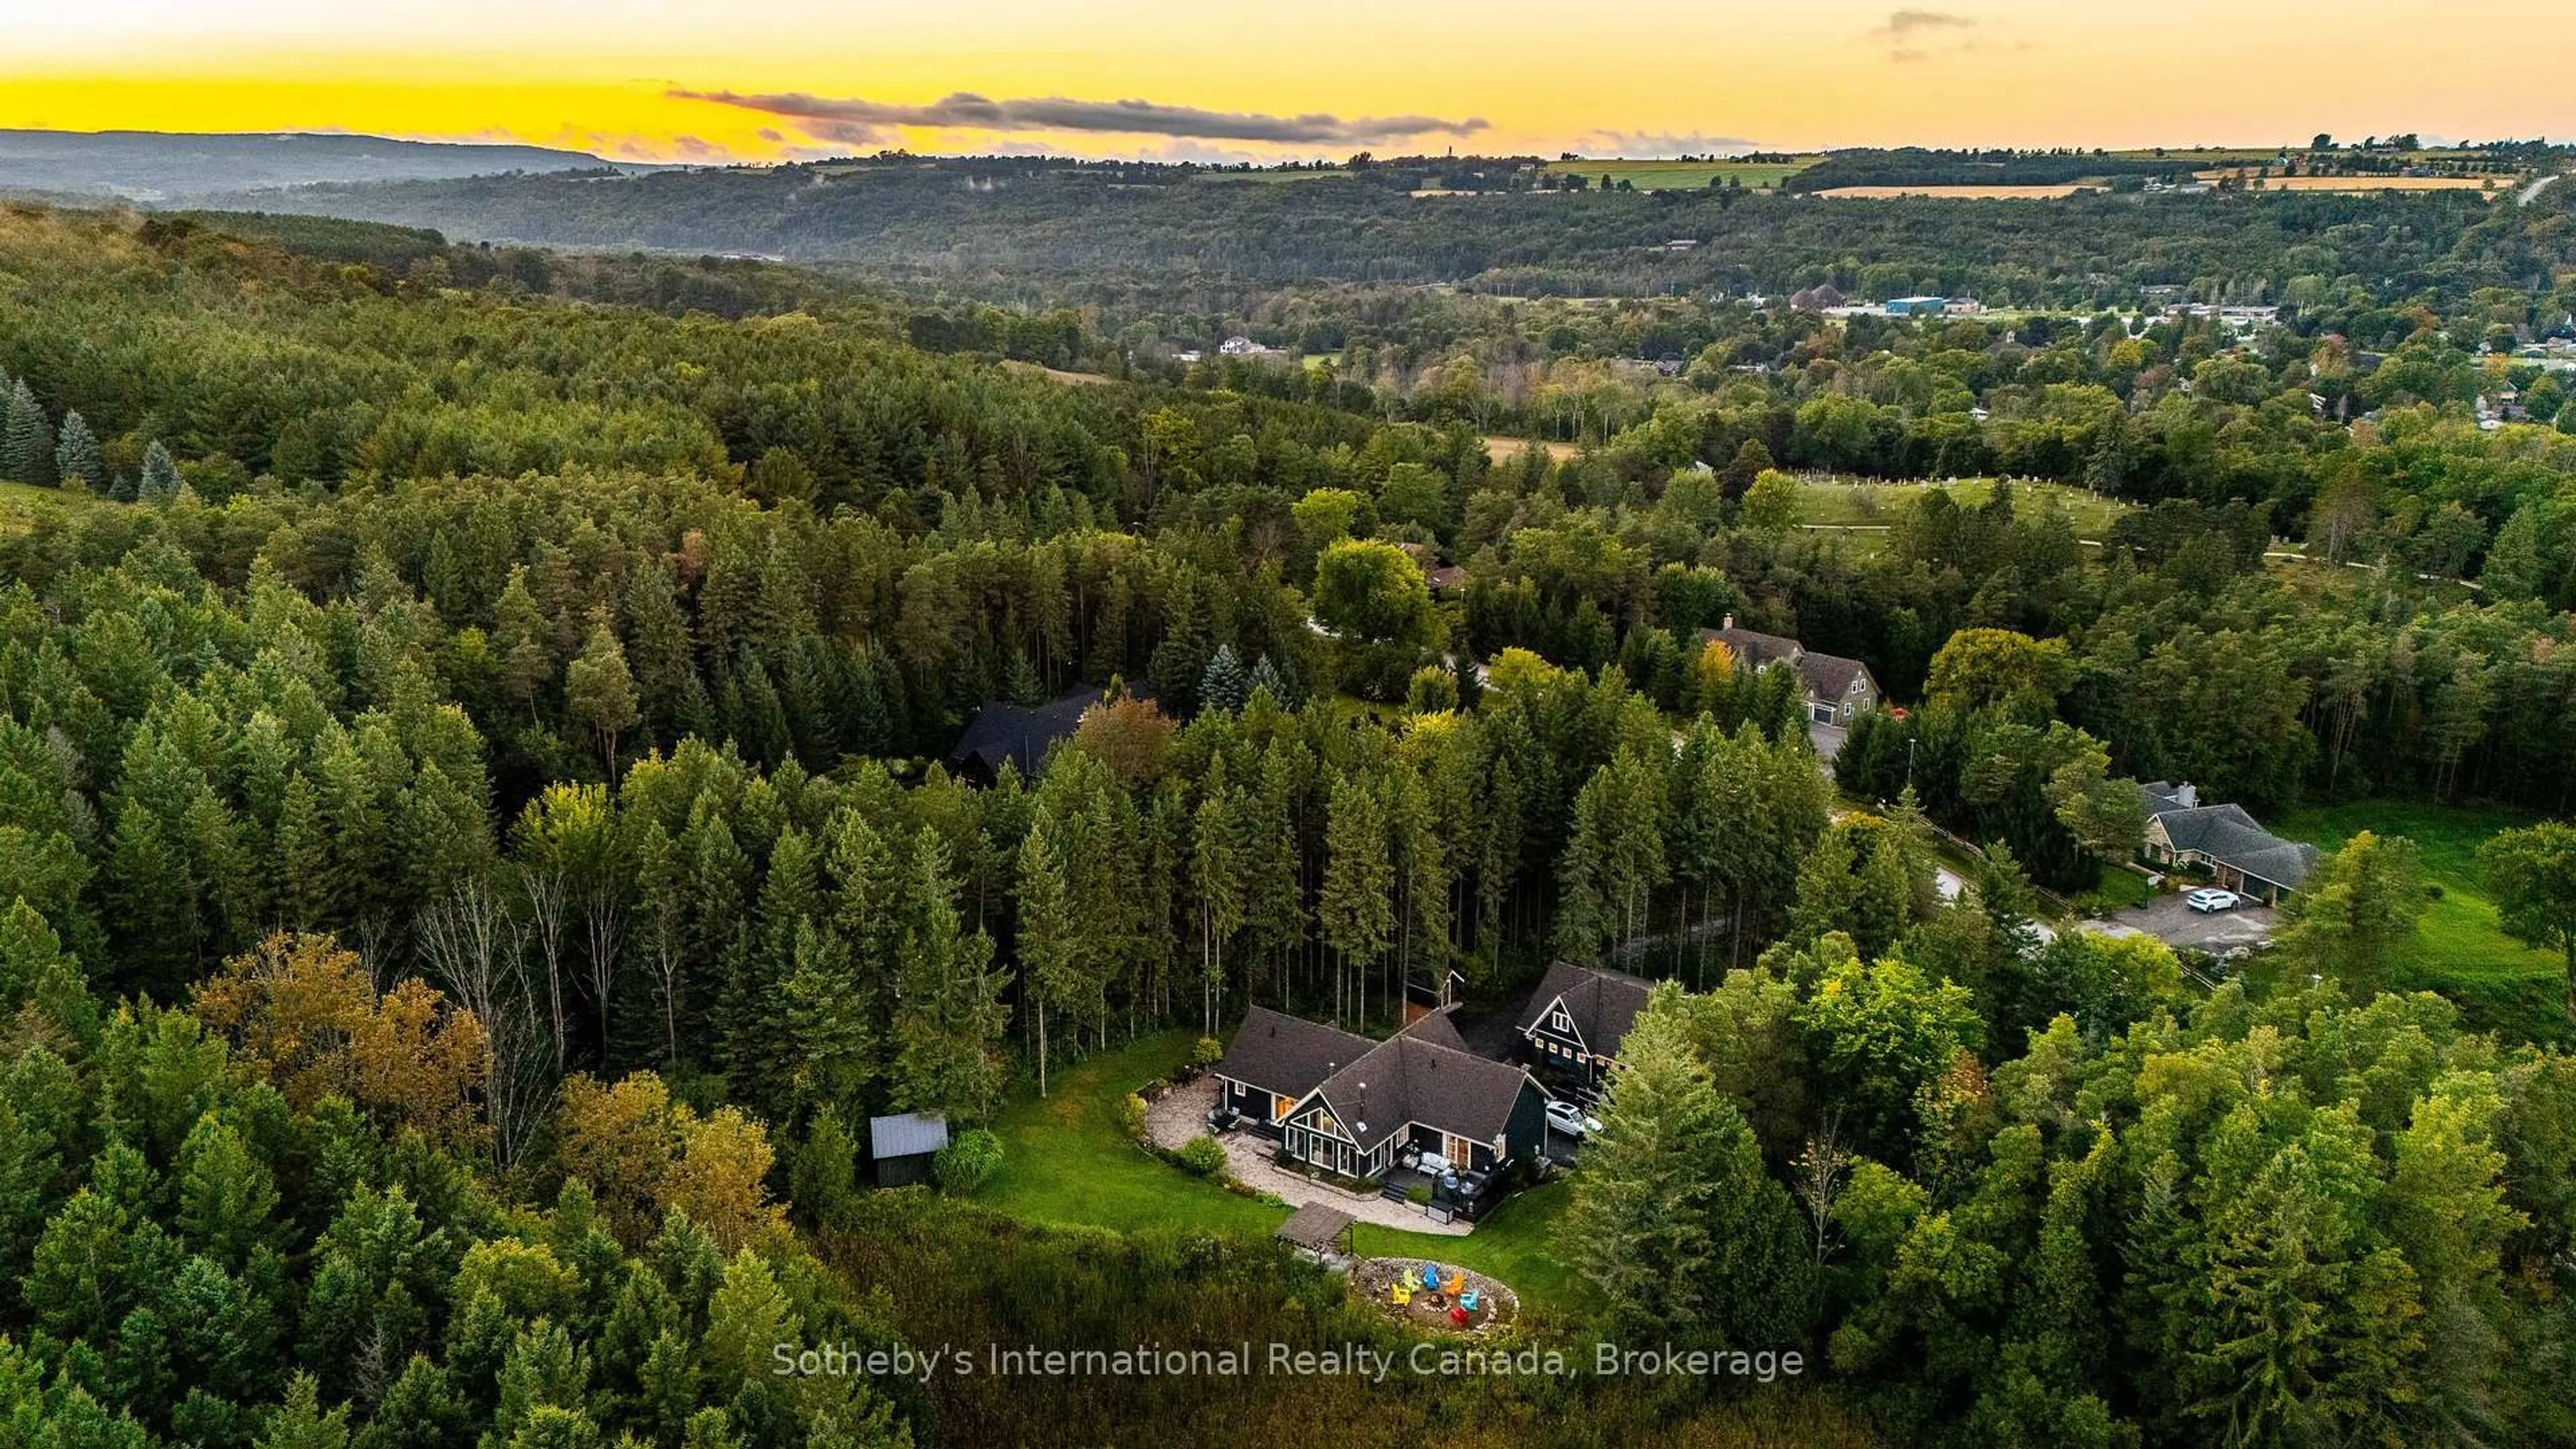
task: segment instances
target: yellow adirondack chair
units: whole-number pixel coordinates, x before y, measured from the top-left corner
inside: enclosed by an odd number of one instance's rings
[[[1415,1290],[1412,1285],[1399,1281],[1390,1284],[1390,1302],[1397,1306],[1408,1306]]]

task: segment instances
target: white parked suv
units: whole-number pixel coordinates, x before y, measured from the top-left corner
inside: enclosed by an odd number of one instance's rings
[[[1546,1114],[1549,1125],[1563,1134],[1578,1138],[1600,1130],[1602,1123],[1583,1112],[1578,1105],[1571,1101],[1557,1100],[1547,1103]]]
[[[2230,910],[2240,904],[2240,898],[2233,892],[2215,888],[2204,888],[2191,891],[2185,897],[2186,904],[2192,911],[2205,914]]]

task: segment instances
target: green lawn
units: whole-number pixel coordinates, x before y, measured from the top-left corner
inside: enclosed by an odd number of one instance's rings
[[[1592,1288],[1556,1257],[1553,1246],[1557,1223],[1571,1200],[1571,1184],[1562,1179],[1526,1189],[1495,1210],[1466,1238],[1407,1232],[1364,1223],[1354,1227],[1353,1244],[1362,1256],[1419,1258],[1471,1268],[1511,1286],[1531,1307],[1576,1313],[1596,1303]]]
[[[2530,948],[2504,934],[2474,858],[2478,846],[2497,832],[2527,822],[2524,817],[2498,810],[2407,801],[2374,800],[2301,808],[2271,824],[2278,833],[2334,851],[2359,830],[2406,837],[2416,843],[2428,882],[2442,888],[2423,918],[2411,979],[2400,984],[2439,990],[2454,998],[2477,1025],[2535,1037],[2560,1038],[2566,1033],[2563,962],[2555,954]]]
[[[0,482],[0,521],[16,520],[22,522],[30,519],[38,512],[97,501],[86,495],[68,495],[57,489],[39,487],[9,482]]]
[[[1005,1148],[1004,1164],[978,1194],[980,1201],[1028,1221],[1094,1225],[1119,1229],[1182,1228],[1267,1234],[1286,1218],[1287,1211],[1202,1181],[1145,1154],[1127,1137],[1117,1118],[1118,1104],[1130,1091],[1186,1060],[1196,1034],[1173,1030],[1097,1056],[1051,1076],[1049,1097],[1023,1096],[1008,1106],[993,1125]]]
[[[2143,876],[2120,865],[2105,863],[2100,872],[2100,882],[2095,891],[2108,909],[2118,910],[2144,906],[2152,900],[2153,892]]]
[[[1048,1098],[1024,1095],[1007,1106],[993,1125],[1004,1144],[1005,1160],[976,1200],[1023,1220],[1133,1230],[1158,1228],[1268,1236],[1289,1214],[1283,1207],[1235,1194],[1144,1154],[1127,1138],[1117,1119],[1118,1104],[1130,1091],[1185,1061],[1197,1034],[1177,1030],[1151,1036],[1052,1074]],[[1576,1310],[1588,1302],[1588,1288],[1548,1253],[1555,1224],[1570,1196],[1561,1180],[1526,1190],[1499,1208],[1468,1237],[1453,1237],[1360,1224],[1354,1244],[1363,1255],[1425,1258],[1485,1272],[1512,1287],[1535,1309]]]

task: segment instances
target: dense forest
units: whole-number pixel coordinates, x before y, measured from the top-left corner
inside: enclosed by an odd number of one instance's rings
[[[2379,792],[2569,808],[2576,439],[2539,418],[2481,430],[2471,410],[2559,301],[2567,212],[2312,197],[2222,237],[2259,251],[2300,225],[2325,310],[2389,337],[2367,373],[2352,342],[2278,329],[2241,348],[2210,321],[1898,324],[1710,308],[1687,367],[1562,455],[1486,444],[1497,412],[1541,432],[1549,402],[1440,377],[1208,364],[1068,384],[1015,368],[973,304],[756,263],[561,255],[332,222],[11,210],[0,231],[0,1033],[0,1420],[28,1444],[749,1446],[1112,1438],[1151,1412],[1182,1442],[1311,1442],[1317,1422],[1369,1421],[1361,1440],[1617,1442],[1660,1422],[1682,1443],[2544,1443],[2567,1437],[2576,1096],[2559,1000],[2400,992],[2404,892],[2358,840],[2327,867],[2351,885],[2264,969],[2212,988],[2161,944],[2036,931],[2037,887],[2082,895],[2137,846],[2137,779],[2176,778],[2257,806]],[[1588,1380],[1372,1391],[1354,1384],[923,1386],[772,1374],[769,1345],[1066,1332],[1196,1342],[1384,1336],[1325,1275],[1263,1242],[1041,1230],[974,1205],[972,1153],[942,1163],[944,1199],[858,1188],[855,1145],[869,1115],[928,1108],[970,1128],[1071,1062],[1162,1028],[1217,1036],[1253,1001],[1379,1031],[1425,981],[1500,1000],[1563,957],[1669,977],[1624,1055],[1560,1245],[1603,1302],[1528,1331],[1804,1347],[1833,1372],[1794,1393]],[[1856,729],[1828,777],[1789,679],[1699,640],[1729,617],[1863,659],[1909,712]],[[1990,471],[2085,485],[2118,511],[2091,538],[2058,488],[1893,500],[1879,550],[1796,526],[1797,468],[1876,480]],[[972,789],[942,761],[978,706],[1098,698],[1040,770]],[[1985,847],[1954,896],[1936,888],[1935,826]],[[1191,180],[1282,207],[1347,185]],[[615,184],[811,185],[791,169]],[[2078,208],[2068,246],[2145,233]],[[1068,308],[1063,346],[1100,347],[1117,326]],[[1472,347],[1513,347],[1517,318],[1475,311]],[[1434,594],[1416,554],[1463,564],[1464,586]],[[1348,243],[1243,217],[1245,238]],[[1585,337],[1532,354],[1582,377]],[[1147,249],[1067,265],[1152,269]]]
[[[617,177],[571,172],[241,194],[228,203],[431,227],[453,237],[587,248],[765,255],[845,264],[983,295],[1206,311],[1238,310],[1260,292],[1335,284],[1444,285],[1513,296],[1647,297],[1676,293],[1787,293],[1823,280],[1866,295],[1973,294],[1994,302],[2076,309],[2132,301],[2140,284],[2205,285],[2247,302],[2277,295],[2296,276],[2363,280],[2386,298],[2546,283],[2548,246],[2517,213],[2474,194],[2204,196],[2099,195],[2023,210],[1959,201],[1851,207],[1727,188],[1696,192],[1532,191],[1446,195],[1444,162],[1329,172],[1241,172],[1191,167],[990,158],[955,161],[895,157]],[[1877,152],[1818,167],[1819,185],[1887,180]],[[2118,169],[2118,162],[2086,157],[2086,175]],[[2029,162],[2057,180],[2064,164]]]

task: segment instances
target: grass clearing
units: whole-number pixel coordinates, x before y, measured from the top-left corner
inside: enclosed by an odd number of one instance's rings
[[[2427,882],[2442,889],[2424,915],[2412,968],[2398,984],[2441,992],[2457,1001],[2475,1025],[2516,1035],[2563,1040],[2567,1034],[2564,965],[2556,955],[2528,947],[2506,935],[2475,860],[2476,848],[2499,831],[2528,823],[2528,817],[2497,809],[2399,800],[2370,800],[2304,807],[2271,824],[2279,834],[2333,851],[2360,830],[2407,837],[2416,844]]]
[[[1104,374],[1072,371],[1050,367],[1026,360],[1005,358],[999,363],[1003,369],[1023,376],[1041,376],[1070,385],[1099,385],[1111,383],[1118,380]]]
[[[1552,440],[1537,440],[1488,434],[1483,440],[1489,460],[1499,464],[1516,459],[1529,447],[1536,446],[1544,450],[1551,460],[1560,463],[1570,460],[1578,455],[1579,447],[1576,443]]]
[[[1542,169],[1549,174],[1582,176],[1597,186],[1606,175],[1613,184],[1624,180],[1640,190],[1706,189],[1714,178],[1722,184],[1730,180],[1746,188],[1773,187],[1813,165],[1816,158],[1801,157],[1785,163],[1719,160],[1709,161],[1603,158],[1550,163]]]
[[[1118,1106],[1126,1094],[1186,1061],[1198,1033],[1179,1028],[1138,1039],[1051,1074],[1049,1097],[1019,1096],[991,1124],[1004,1145],[1004,1163],[978,1193],[975,1201],[1025,1221],[1103,1227],[1123,1231],[1163,1229],[1268,1237],[1290,1210],[1196,1178],[1137,1149],[1118,1122]],[[1510,1285],[1532,1308],[1576,1312],[1590,1302],[1588,1286],[1550,1255],[1555,1225],[1571,1196],[1562,1180],[1529,1188],[1499,1207],[1467,1237],[1407,1232],[1362,1222],[1355,1229],[1355,1244],[1362,1255],[1424,1258],[1474,1269]]]

